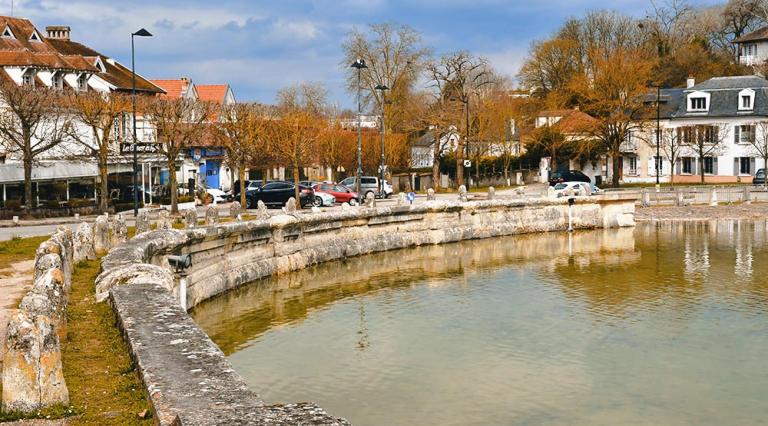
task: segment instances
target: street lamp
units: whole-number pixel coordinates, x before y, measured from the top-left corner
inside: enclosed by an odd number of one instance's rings
[[[134,217],[138,217],[138,197],[137,172],[138,168],[137,155],[137,141],[136,118],[136,84],[135,61],[135,45],[134,40],[136,36],[141,37],[150,37],[153,35],[142,27],[141,29],[131,34],[131,49],[132,93],[132,119],[133,141],[133,171],[132,176],[134,192]]]
[[[390,88],[383,84],[378,84],[374,89],[380,91],[381,107],[381,114],[380,123],[381,127],[380,131],[381,137],[381,148],[379,178],[379,194],[381,198],[385,198],[384,187],[384,183],[385,153],[385,127],[384,116],[385,112],[384,108],[385,102],[385,91]]]
[[[657,156],[655,164],[656,164],[656,185],[660,185],[660,175],[661,163],[660,144],[661,140],[660,125],[660,101],[661,87],[656,85],[657,92],[656,99],[656,150]]]
[[[357,104],[358,126],[357,160],[356,191],[359,197],[360,195],[360,189],[362,174],[362,128],[361,105],[361,71],[368,68],[364,59],[357,59],[350,67],[357,69]]]

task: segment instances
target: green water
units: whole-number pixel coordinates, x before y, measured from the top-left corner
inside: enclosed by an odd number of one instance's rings
[[[719,223],[715,225],[643,226],[633,229],[510,237],[404,250],[331,263],[279,278],[261,281],[214,299],[194,309],[194,317],[267,403],[311,401],[357,425],[542,424],[688,424],[721,425],[758,424],[768,422],[768,231],[765,223]]]

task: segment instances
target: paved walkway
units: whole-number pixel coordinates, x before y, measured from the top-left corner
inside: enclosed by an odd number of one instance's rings
[[[760,219],[764,220],[768,219],[768,204],[764,203],[754,203],[750,205],[743,204],[711,206],[701,205],[678,207],[669,206],[659,207],[637,208],[635,216],[636,221],[647,222],[670,221],[687,221],[724,220],[751,220]]]
[[[0,269],[0,371],[2,371],[2,362],[4,351],[5,336],[9,319],[17,310],[20,300],[27,291],[31,288],[34,268],[34,260],[28,260],[9,265]]]

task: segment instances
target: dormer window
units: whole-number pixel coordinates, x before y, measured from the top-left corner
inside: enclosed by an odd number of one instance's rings
[[[64,88],[64,79],[61,73],[54,73],[52,77],[52,85],[51,83],[52,88],[60,90]]]
[[[33,31],[29,39],[29,41],[38,42],[42,42],[42,40],[37,31]]]
[[[754,90],[749,89],[745,89],[740,92],[738,97],[739,101],[738,108],[739,111],[750,111],[754,109],[754,100],[755,94]]]
[[[688,95],[688,112],[707,112],[709,108],[710,93],[701,92],[694,92]]]
[[[6,26],[2,34],[2,37],[5,38],[9,38],[14,39],[16,38],[11,30],[9,26]]]
[[[77,87],[78,91],[86,91],[87,89],[87,77],[84,73],[78,77],[77,82]]]
[[[97,56],[94,62],[95,67],[99,69],[102,73],[106,72],[106,70],[105,66],[102,61],[100,57]]]
[[[34,86],[34,72],[32,71],[28,71],[22,74],[22,84],[25,86]]]

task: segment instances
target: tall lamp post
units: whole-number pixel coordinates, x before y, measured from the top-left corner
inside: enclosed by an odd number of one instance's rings
[[[143,37],[150,37],[153,35],[142,27],[141,29],[131,34],[131,49],[132,93],[132,128],[133,144],[132,148],[133,154],[133,170],[132,174],[134,199],[134,217],[137,217],[138,213],[138,192],[137,172],[138,168],[137,153],[137,138],[136,115],[136,84],[135,61],[135,45],[134,40],[136,36]]]
[[[364,59],[357,59],[350,67],[357,69],[357,112],[358,124],[357,128],[358,132],[357,151],[357,162],[356,185],[356,191],[359,198],[360,194],[362,173],[362,127],[361,104],[361,71],[368,68]]]
[[[657,92],[656,99],[656,185],[660,185],[660,176],[661,162],[660,144],[661,140],[660,123],[660,101],[661,87],[656,85]]]
[[[470,183],[469,175],[471,171],[471,167],[466,167],[466,161],[469,160],[469,142],[470,128],[469,101],[469,97],[467,94],[463,99],[465,104],[466,122],[466,136],[464,144],[465,151],[464,156],[464,181],[465,188],[469,189],[469,181]]]
[[[385,104],[385,91],[390,89],[386,85],[380,84],[375,87],[376,90],[380,91],[381,106],[380,131],[381,139],[380,154],[379,181],[379,196],[383,199],[386,195],[384,191],[385,165],[385,122],[384,118],[385,110],[384,108]]]

